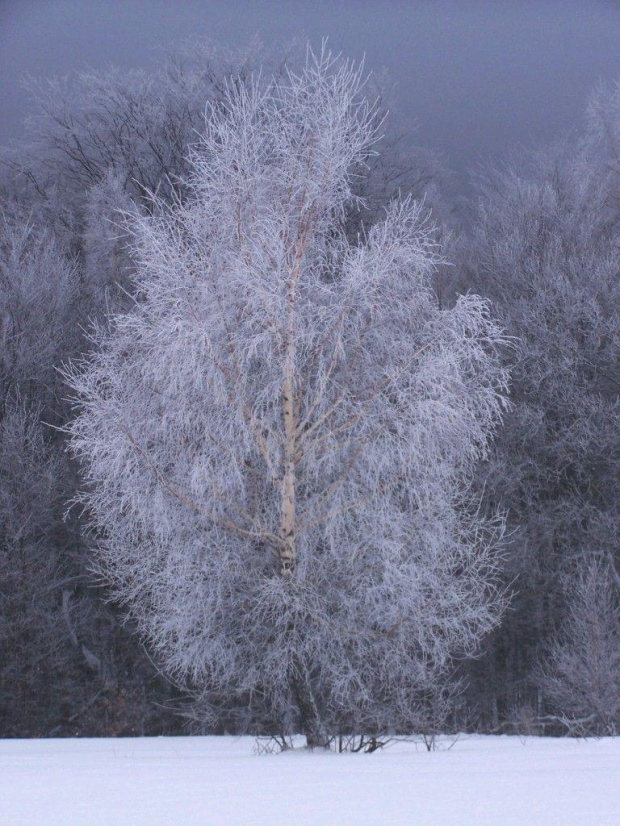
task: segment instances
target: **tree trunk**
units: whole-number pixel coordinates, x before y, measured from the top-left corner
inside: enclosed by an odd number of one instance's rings
[[[281,508],[281,532],[282,546],[280,551],[281,573],[283,577],[290,577],[296,561],[296,467],[297,431],[294,378],[296,345],[295,334],[295,314],[296,292],[303,246],[298,244],[288,288],[287,303],[287,319],[285,339],[285,357],[282,393],[283,399],[284,443],[284,463],[281,490],[282,499]]]
[[[300,714],[302,729],[306,738],[308,748],[329,748],[329,737],[321,717],[312,686],[307,666],[297,656],[294,659],[291,683],[294,698]]]
[[[296,417],[297,408],[295,396],[295,357],[296,353],[295,318],[296,292],[308,229],[307,225],[297,241],[287,294],[287,311],[283,384],[282,388],[284,433],[283,468],[281,487],[281,536],[282,544],[280,550],[281,576],[290,580],[297,560],[296,483],[297,422]],[[301,725],[309,748],[329,748],[329,739],[321,717],[312,686],[308,666],[296,653],[292,662],[291,685],[293,696],[300,714]]]

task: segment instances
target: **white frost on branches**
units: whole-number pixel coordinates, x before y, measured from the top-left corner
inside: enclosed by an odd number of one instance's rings
[[[82,459],[87,483],[83,497],[99,537],[99,568],[168,672],[202,688],[205,696],[265,709],[283,726],[296,705],[310,741],[319,742],[326,729],[408,727],[419,719],[421,697],[433,689],[454,653],[473,651],[481,636],[497,623],[504,601],[497,585],[497,542],[502,520],[485,521],[468,499],[468,482],[500,418],[506,379],[496,354],[503,338],[482,299],[468,294],[451,309],[439,309],[429,283],[439,256],[432,229],[415,202],[393,202],[382,221],[355,244],[348,241],[343,226],[355,176],[363,174],[375,137],[374,112],[361,96],[361,70],[324,52],[309,55],[304,70],[272,82],[230,86],[225,103],[209,111],[202,143],[192,156],[188,198],[171,209],[156,201],[152,215],[131,218],[137,264],[135,306],[96,334],[95,352],[67,372],[78,397],[78,415],[71,427],[73,451]]]

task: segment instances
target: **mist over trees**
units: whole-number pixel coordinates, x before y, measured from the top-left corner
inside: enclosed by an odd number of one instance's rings
[[[254,47],[233,54],[203,46],[174,53],[156,72],[92,72],[32,85],[36,106],[27,143],[2,155],[0,254],[0,725],[5,736],[182,732],[190,715],[190,730],[283,731],[301,727],[315,744],[336,732],[455,728],[617,734],[619,718],[620,554],[618,535],[620,95],[618,87],[596,89],[581,134],[483,175],[464,228],[453,222],[449,178],[439,157],[390,135],[373,144],[388,92],[384,80],[372,79],[362,93],[380,104],[368,110],[354,88],[360,77],[340,63],[307,67],[297,51],[269,57]],[[62,368],[72,361],[71,380],[84,405],[76,422]],[[508,373],[510,406],[498,416]],[[67,453],[67,427],[79,459]]]

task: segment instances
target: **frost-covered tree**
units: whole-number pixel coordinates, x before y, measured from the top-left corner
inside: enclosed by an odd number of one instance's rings
[[[63,511],[62,458],[47,442],[36,410],[31,410],[22,402],[11,399],[3,408],[0,418],[0,728],[5,735],[22,735],[34,731],[43,734],[47,715],[56,716],[61,702],[60,691],[53,697],[49,686],[54,683],[60,688],[65,674],[71,670],[72,653],[63,622],[58,584],[67,576],[61,569],[56,532]]]
[[[613,174],[613,128],[606,132],[612,143],[606,146],[604,123],[593,121],[581,140],[528,155],[513,169],[491,172],[483,183],[470,244],[469,286],[493,300],[494,311],[519,344],[510,350],[512,407],[481,479],[489,502],[509,509],[514,540],[508,575],[519,594],[482,667],[480,696],[485,712],[496,709],[488,723],[496,725],[516,707],[530,705],[540,713],[544,697],[533,674],[541,643],[556,625],[564,609],[563,588],[559,588],[560,574],[576,570],[578,558],[590,562],[602,555],[620,571],[620,516],[619,407],[620,327],[620,240],[617,203],[618,171]],[[608,113],[614,109],[598,99],[598,109]]]
[[[23,146],[6,155],[5,161],[23,183],[27,182],[46,199],[60,188],[64,202],[83,199],[85,193],[111,175],[119,180],[123,189],[135,199],[140,199],[149,191],[157,189],[164,196],[183,190],[183,178],[187,172],[187,148],[194,143],[204,115],[205,101],[217,102],[222,99],[227,81],[243,86],[260,50],[256,44],[230,52],[209,43],[183,47],[163,61],[154,71],[133,70],[81,71],[62,78],[30,79],[26,84],[33,103],[31,115],[27,122],[27,140]]]
[[[24,144],[0,154],[0,169],[7,168],[12,191],[27,200],[44,214],[45,220],[63,239],[88,255],[92,235],[84,231],[85,221],[91,229],[100,202],[105,201],[100,227],[110,215],[105,208],[128,197],[142,208],[150,208],[149,191],[156,191],[165,200],[184,196],[190,148],[196,143],[204,118],[205,103],[217,107],[223,102],[227,85],[245,86],[261,60],[277,74],[304,61],[295,43],[269,54],[256,41],[243,48],[228,49],[206,40],[181,43],[152,71],[80,71],[63,78],[29,80],[26,85],[32,99]],[[351,231],[374,220],[387,201],[399,190],[418,198],[424,196],[437,215],[444,212],[441,194],[450,184],[444,161],[438,154],[415,145],[391,132],[383,138],[387,150],[369,160],[368,175],[352,183],[357,194],[364,194],[365,208],[350,215]],[[390,102],[390,79],[382,72],[371,77],[382,113]]]
[[[76,518],[62,519],[76,484],[75,464],[66,453],[64,436],[55,429],[67,420],[66,389],[56,367],[77,353],[84,342],[78,321],[85,316],[86,297],[81,269],[49,230],[13,203],[2,202],[0,218],[0,731],[5,736],[28,736],[55,733],[92,733],[147,730],[160,733],[162,718],[155,722],[145,695],[153,690],[145,685],[153,672],[120,628],[111,609],[105,607],[86,575],[86,550]],[[124,676],[131,667],[131,679]]]
[[[351,243],[344,229],[353,181],[362,174],[374,140],[374,113],[362,97],[360,70],[325,53],[308,56],[305,68],[275,81],[227,88],[224,105],[210,109],[201,143],[192,156],[187,198],[170,209],[155,197],[151,215],[132,218],[137,289],[135,306],[96,333],[94,353],[68,371],[79,411],[71,429],[73,451],[83,461],[86,485],[83,498],[98,536],[99,569],[168,672],[198,688],[215,709],[220,700],[266,713],[281,730],[301,724],[310,745],[324,745],[335,730],[411,729],[455,654],[473,650],[502,613],[503,597],[496,587],[496,546],[502,520],[485,522],[469,499],[468,485],[474,463],[483,456],[502,409],[505,378],[496,353],[503,339],[482,299],[465,295],[449,310],[440,310],[429,284],[439,252],[415,202],[394,202],[371,232]]]
[[[120,180],[110,172],[102,182],[90,188],[84,212],[83,247],[83,283],[81,293],[81,316],[92,319],[100,319],[108,312],[119,309],[127,299],[133,271],[133,264],[130,253],[127,234],[123,229],[121,215],[136,208],[133,202],[124,190]]]
[[[29,216],[4,203],[0,217],[0,709],[0,727],[4,733],[23,735],[29,731],[44,732],[46,720],[59,714],[60,698],[52,698],[49,687],[53,680],[61,687],[62,676],[71,674],[72,653],[62,618],[59,583],[75,572],[69,557],[61,562],[61,548],[67,544],[68,531],[62,520],[67,489],[67,458],[51,428],[46,433],[41,420],[59,422],[60,397],[66,393],[52,363],[71,352],[75,339],[72,322],[79,273],[49,232],[35,226]]]
[[[564,623],[546,647],[545,657],[538,676],[550,704],[570,732],[580,734],[616,735],[620,727],[620,604],[618,587],[615,575],[608,562],[598,560],[587,564],[582,562],[576,574],[567,580],[568,606]]]
[[[74,262],[69,259],[49,231],[36,226],[29,215],[9,204],[0,204],[0,411],[7,395],[18,391],[24,397],[31,397],[48,412],[55,403],[61,383],[52,365],[72,351],[77,336],[72,329],[78,292],[78,272]]]

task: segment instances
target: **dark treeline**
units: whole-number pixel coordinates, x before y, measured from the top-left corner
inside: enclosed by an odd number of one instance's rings
[[[460,663],[461,689],[444,726],[490,732],[612,734],[620,724],[620,438],[620,88],[599,88],[588,104],[586,127],[556,148],[522,155],[509,166],[482,174],[463,222],[454,208],[449,176],[439,156],[386,135],[362,192],[366,205],[349,216],[351,235],[371,225],[397,190],[425,200],[450,263],[437,269],[436,288],[442,304],[469,290],[487,297],[512,342],[503,354],[511,373],[511,405],[491,454],[474,481],[483,511],[506,513],[508,524],[503,575],[513,597],[500,627],[485,639],[477,658]],[[36,107],[29,124],[28,143],[3,155],[0,230],[0,735],[7,736],[162,734],[201,730],[200,709],[189,704],[181,688],[166,681],[89,570],[91,541],[77,507],[69,507],[79,485],[79,470],[67,453],[64,428],[71,415],[69,392],[57,368],[89,350],[88,328],[131,302],[132,262],[120,216],[152,209],[151,191],[171,203],[185,198],[188,155],[204,120],[205,104],[221,102],[227,84],[246,84],[264,57],[253,50],[228,56],[209,47],[176,52],[156,73],[91,73],[31,85]],[[270,71],[282,72],[285,60],[270,58]]]

